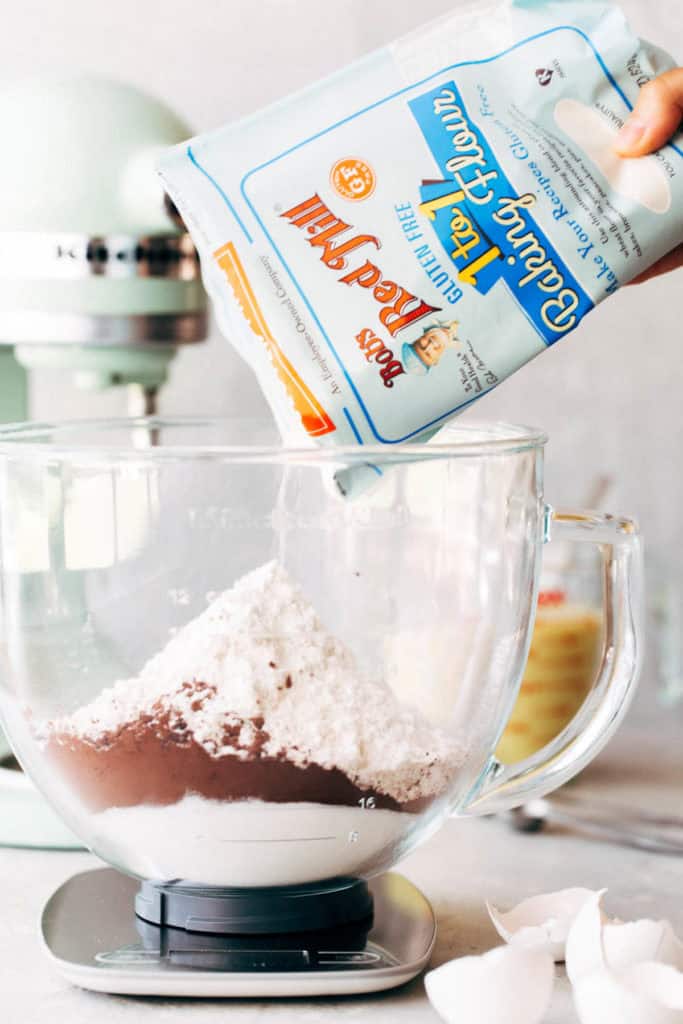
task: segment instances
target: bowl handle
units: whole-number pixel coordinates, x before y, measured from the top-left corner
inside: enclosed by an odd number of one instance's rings
[[[492,758],[489,768],[464,806],[456,810],[456,814],[480,815],[500,812],[544,795],[562,785],[579,772],[598,754],[612,736],[624,717],[634,694],[641,667],[643,640],[642,604],[643,580],[642,547],[638,528],[632,520],[589,512],[557,511],[547,507],[546,512],[546,540],[551,536],[572,542],[586,542],[600,546],[603,555],[605,640],[602,662],[591,690],[577,715],[554,740],[523,761],[507,766]]]

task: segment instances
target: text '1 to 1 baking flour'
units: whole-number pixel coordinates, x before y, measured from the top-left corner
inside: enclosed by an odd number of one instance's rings
[[[585,315],[683,240],[683,135],[649,157],[629,161],[615,154],[615,139],[644,84],[675,61],[633,35],[617,6],[598,0],[487,0],[460,4],[451,14],[324,81],[245,120],[195,138],[169,152],[160,163],[164,184],[184,217],[201,254],[203,275],[222,329],[257,373],[285,437],[307,437],[323,445],[391,445],[431,436],[445,422],[579,325]],[[367,484],[361,467],[336,479],[344,494]]]
[[[47,758],[87,811],[97,847],[109,851],[110,859],[140,876],[161,879],[180,878],[206,884],[248,886],[288,885],[378,868],[436,800],[445,798],[465,758],[464,741],[429,723],[418,710],[402,705],[387,685],[363,678],[350,652],[325,630],[311,605],[278,563],[269,563],[242,578],[185,627],[132,679],[122,680],[68,716],[44,723],[39,729]]]

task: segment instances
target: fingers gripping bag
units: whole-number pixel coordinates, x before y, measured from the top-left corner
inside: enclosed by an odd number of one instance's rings
[[[256,372],[285,438],[302,437],[326,446],[389,446],[429,438],[445,423],[530,360],[574,330],[591,310],[683,240],[683,137],[679,135],[655,155],[635,160],[616,156],[614,139],[646,82],[676,63],[660,50],[634,37],[617,6],[591,0],[509,1],[456,5],[454,12],[323,81],[240,122],[200,136],[166,153],[159,171],[193,236],[221,329]],[[336,475],[342,493],[362,490],[378,467],[370,464]]]

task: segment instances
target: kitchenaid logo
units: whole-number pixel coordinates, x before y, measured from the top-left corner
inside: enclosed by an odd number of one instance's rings
[[[320,261],[330,270],[339,275],[338,282],[350,288],[359,288],[370,294],[378,305],[378,320],[394,340],[402,332],[439,310],[387,277],[374,261],[359,256],[360,250],[369,247],[379,251],[381,243],[377,236],[356,232],[353,226],[337,217],[322,200],[317,193],[279,215],[303,233],[306,241],[311,248],[320,251]],[[405,369],[389,347],[370,329],[364,329],[355,339],[366,360],[378,364],[381,379],[386,387],[392,388],[395,378],[405,373]]]

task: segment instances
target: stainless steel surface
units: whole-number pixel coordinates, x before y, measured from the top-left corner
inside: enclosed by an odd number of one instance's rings
[[[133,907],[139,882],[109,869],[97,869],[70,877],[49,899],[42,914],[42,934],[46,949],[61,974],[82,987],[119,994],[175,995],[195,996],[333,994],[386,989],[403,983],[416,975],[427,963],[435,941],[436,927],[431,907],[421,892],[399,874],[386,874],[370,882],[375,908],[371,931],[362,926],[315,936],[318,948],[307,942],[300,948],[295,936],[195,936],[178,929],[159,929],[135,918]]]
[[[683,818],[679,817],[651,814],[646,811],[634,811],[624,806],[598,801],[581,799],[561,792],[551,799],[534,800],[510,812],[511,821],[517,830],[525,832],[538,832],[548,824],[580,832],[593,838],[659,853],[683,855]]]
[[[126,234],[91,236],[72,232],[50,233],[27,231],[0,232],[0,280],[75,280],[94,276],[127,279],[137,277],[192,281],[200,277],[199,260],[190,236],[186,234],[171,233],[137,237]]]
[[[75,313],[52,313],[39,310],[17,311],[0,311],[0,344],[25,345],[37,344],[46,345],[128,346],[166,344],[184,344],[202,341],[207,335],[208,319],[205,311],[184,312],[159,314],[95,315]]]

